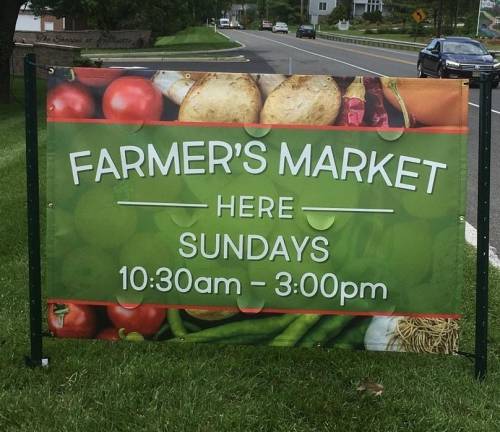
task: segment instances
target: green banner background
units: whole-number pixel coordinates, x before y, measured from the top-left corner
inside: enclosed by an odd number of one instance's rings
[[[398,140],[396,133],[356,130],[274,128],[262,137],[262,130],[240,127],[177,125],[167,122],[155,125],[49,122],[48,167],[47,293],[49,300],[75,300],[103,303],[147,303],[163,305],[188,305],[275,311],[309,311],[355,313],[362,311],[377,313],[442,315],[459,313],[459,302],[463,279],[463,257],[466,163],[466,134],[405,132]],[[97,165],[100,149],[106,148],[119,168],[120,146],[137,146],[145,151],[150,143],[164,160],[172,142],[222,140],[234,147],[256,139],[265,144],[268,168],[264,174],[250,175],[243,167],[243,162],[256,163],[244,157],[233,158],[231,174],[179,175],[144,177],[131,173],[130,178],[117,180],[110,173],[95,183],[95,171],[81,172],[79,186],[73,183],[69,156],[71,152],[90,150],[93,156],[78,160],[79,165]],[[317,178],[278,174],[280,145],[286,141],[295,161],[306,144],[311,144],[313,168],[325,146],[332,146],[339,173],[344,147],[356,148],[368,154],[376,150],[378,162],[389,153],[396,155],[385,169],[394,182],[399,155],[447,163],[447,170],[438,170],[433,194],[426,194],[429,167],[409,163],[406,168],[420,173],[420,179],[405,178],[405,182],[417,186],[416,191],[388,187],[379,174],[371,184],[359,181],[351,172],[345,181],[333,179],[330,173],[322,172]],[[277,236],[283,235],[292,259],[288,263],[282,256],[273,260],[251,261],[234,258],[211,260],[202,258],[186,259],[179,255],[179,236],[185,232],[207,235],[210,251],[214,246],[215,233],[228,234],[236,241],[239,235],[257,234],[266,238],[272,247]],[[293,219],[243,218],[216,215],[216,198],[219,193],[224,196],[263,195],[277,200],[280,196],[293,197]],[[160,267],[189,269],[195,281],[199,277],[237,278],[241,283],[241,294],[201,294],[196,292],[160,291],[155,287],[162,275],[155,274]],[[301,290],[301,277],[310,272],[320,278],[327,273],[334,273],[339,281],[383,283],[387,286],[387,299],[365,297],[341,300],[340,295],[328,299],[320,292],[308,298]],[[300,242],[307,236],[328,238],[329,260],[316,264],[310,259],[311,246],[306,247],[303,262],[296,262],[291,235]],[[124,266],[146,268],[148,280],[144,290],[136,291],[128,282],[125,291],[120,270]],[[117,205],[117,201],[137,201],[207,203],[209,208],[189,209]],[[302,206],[395,209],[392,214],[373,214],[301,211]],[[290,296],[278,296],[275,290],[281,286],[275,276],[280,272],[291,273]],[[314,289],[312,277],[306,277],[303,287],[307,294]],[[192,154],[208,156],[206,148],[198,148]],[[266,286],[251,286],[249,281],[264,281]],[[207,163],[195,162],[192,167],[207,167]],[[185,275],[180,279],[183,286],[187,283]],[[326,291],[331,294],[331,282]]]

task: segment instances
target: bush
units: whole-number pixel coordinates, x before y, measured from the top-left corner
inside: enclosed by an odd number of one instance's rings
[[[328,17],[328,23],[333,25],[338,23],[340,21],[349,19],[349,17],[347,9],[343,4],[340,4],[334,8]]]
[[[383,21],[383,17],[381,12],[382,11],[378,10],[377,11],[367,12],[365,12],[362,16],[363,19],[371,23],[379,23]]]

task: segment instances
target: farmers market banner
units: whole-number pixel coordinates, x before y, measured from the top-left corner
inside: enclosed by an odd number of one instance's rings
[[[319,345],[386,350],[456,352],[463,270],[468,85],[460,80],[211,73],[115,69],[60,68],[50,77],[47,101],[48,124],[47,177],[47,261],[46,294],[49,304],[49,328],[55,336],[134,340],[153,339],[157,340],[313,346]]]

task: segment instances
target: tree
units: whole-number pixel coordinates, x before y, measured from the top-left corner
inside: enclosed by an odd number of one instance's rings
[[[477,14],[479,6],[479,0],[384,0],[384,8],[391,13],[393,17],[398,18],[402,21],[411,20],[411,14],[414,10],[421,8],[425,10],[437,33],[441,23],[443,29],[449,31],[453,31],[457,28],[457,24],[459,16],[467,21],[477,19]]]
[[[10,100],[10,59],[13,49],[13,40],[18,13],[20,8],[25,1],[26,0],[2,0],[0,3],[0,103],[8,103]]]
[[[347,8],[341,3],[339,3],[332,11],[328,17],[328,20],[327,18],[328,23],[333,25],[338,23],[340,21],[349,19],[349,14]]]

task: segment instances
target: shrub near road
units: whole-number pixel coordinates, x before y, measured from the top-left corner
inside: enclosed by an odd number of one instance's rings
[[[354,352],[337,349],[285,349],[213,345],[136,344],[127,342],[60,340],[45,339],[45,354],[51,357],[50,369],[29,370],[22,362],[28,346],[25,180],[23,106],[18,103],[0,107],[0,221],[0,431],[170,430],[175,431],[356,431],[497,431],[500,408],[500,339],[500,277],[497,271],[492,272],[490,291],[490,371],[486,383],[479,384],[472,378],[472,364],[465,357],[453,356]],[[473,311],[474,257],[472,249],[467,248],[466,287],[464,291],[464,313],[460,350],[473,350]],[[45,124],[40,121],[40,155],[43,192],[45,157]],[[384,386],[381,396],[373,397],[358,392],[357,388],[367,387],[370,381]],[[16,87],[17,100],[22,100],[22,92]]]

